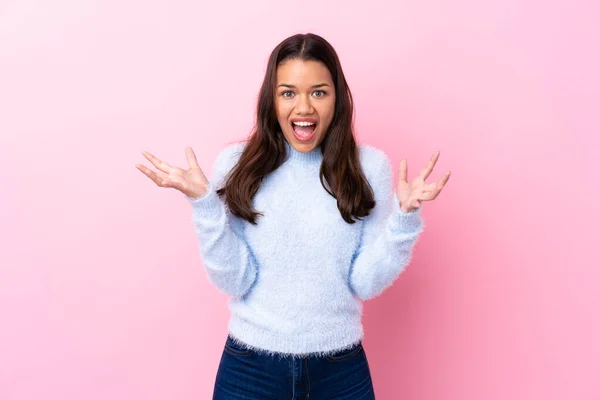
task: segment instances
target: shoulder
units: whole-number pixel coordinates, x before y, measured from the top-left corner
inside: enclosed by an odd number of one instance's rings
[[[219,153],[216,158],[215,164],[222,165],[226,165],[231,164],[231,166],[235,165],[239,159],[248,142],[244,141],[242,142],[233,142],[226,145]]]
[[[236,165],[239,160],[241,155],[247,144],[247,141],[243,141],[241,142],[233,142],[228,144],[220,151],[215,160],[213,169],[226,172],[232,169]]]
[[[225,176],[233,169],[239,160],[241,155],[247,144],[246,140],[241,142],[233,142],[228,144],[220,150],[214,162],[212,170],[212,180],[220,183]]]
[[[359,155],[361,166],[368,180],[384,178],[385,177],[380,175],[391,175],[392,171],[392,165],[389,157],[383,150],[371,145],[361,145],[358,146],[359,150]]]

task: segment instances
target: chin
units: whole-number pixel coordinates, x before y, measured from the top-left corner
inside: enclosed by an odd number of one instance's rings
[[[315,149],[316,147],[314,144],[310,143],[295,142],[291,144],[295,149],[301,152],[309,152]]]
[[[313,151],[317,146],[318,148],[318,140],[319,139],[315,138],[309,142],[301,142],[292,137],[291,139],[287,138],[286,139],[291,145],[294,149],[300,152],[307,153]]]
[[[285,138],[292,146],[296,150],[300,152],[305,152],[303,153],[309,152],[313,150],[319,146],[321,141],[321,136],[318,132],[310,141],[305,142],[298,140],[292,132],[286,132]]]

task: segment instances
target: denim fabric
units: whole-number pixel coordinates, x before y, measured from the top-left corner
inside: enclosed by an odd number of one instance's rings
[[[213,400],[264,400],[268,399],[279,400],[298,400],[302,399],[319,400],[331,399],[342,400],[371,400],[375,399],[371,376],[366,354],[361,342],[351,348],[326,356],[291,357],[287,356],[260,354],[245,346],[234,342],[228,335],[223,351],[215,382]]]

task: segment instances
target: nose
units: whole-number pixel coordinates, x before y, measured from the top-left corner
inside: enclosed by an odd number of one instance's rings
[[[313,108],[310,102],[309,96],[301,95],[298,98],[296,105],[296,110],[298,114],[310,114],[313,112]]]

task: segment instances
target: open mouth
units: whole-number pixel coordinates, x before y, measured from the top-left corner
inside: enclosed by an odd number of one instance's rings
[[[295,138],[299,141],[304,142],[310,141],[314,136],[316,129],[317,123],[310,121],[292,121],[292,129],[294,133]]]

